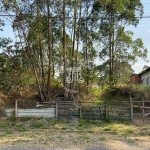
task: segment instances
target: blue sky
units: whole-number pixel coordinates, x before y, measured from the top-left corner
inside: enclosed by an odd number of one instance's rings
[[[133,38],[135,39],[140,38],[143,40],[144,46],[148,49],[149,53],[148,51],[148,55],[147,59],[150,60],[150,1],[148,0],[141,0],[142,4],[143,2],[144,8],[144,15],[142,16],[146,17],[144,16],[148,17],[146,18],[141,19],[139,24],[136,28],[134,27],[128,27],[128,29],[132,31],[134,34]],[[137,59],[139,60],[131,67],[135,70],[135,74],[136,73],[142,72],[141,71],[144,65],[146,65],[150,66],[150,62],[148,63],[141,59]]]
[[[150,50],[150,2],[149,0],[141,0],[142,4],[143,2],[144,8],[144,16],[143,14],[144,18],[146,16],[148,17],[146,18],[141,19],[139,24],[136,28],[132,26],[133,27],[128,27],[127,29],[132,31],[134,34],[133,39],[142,38],[142,39],[144,43],[144,45],[148,50]],[[15,40],[15,37],[9,21],[6,21],[6,24],[4,28],[3,27],[4,31],[2,32],[1,33],[0,37],[9,37]],[[150,62],[148,63],[141,59],[137,59],[139,60],[134,64],[132,66],[133,70],[134,68],[135,73],[137,73],[141,72],[142,69],[144,65],[149,65],[150,67]],[[148,56],[147,59],[150,60],[150,51],[148,52]],[[3,17],[2,19],[4,19]]]

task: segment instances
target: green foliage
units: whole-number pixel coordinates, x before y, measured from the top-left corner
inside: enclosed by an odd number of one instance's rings
[[[13,121],[17,121],[17,117],[15,116],[15,112],[14,110],[10,119]]]
[[[32,123],[31,126],[33,128],[42,128],[44,124],[41,122],[36,121]]]
[[[89,124],[90,121],[85,119],[79,119],[79,126],[87,126],[85,125]]]
[[[128,62],[124,61],[121,61],[121,62],[117,60],[115,61],[114,74],[113,79],[115,82],[115,84],[123,83],[121,84],[128,83],[129,81],[129,76],[134,72],[131,66]],[[99,65],[96,67],[99,73],[97,74],[99,75],[98,80],[98,85],[102,87],[104,88],[102,89],[108,89],[109,87],[110,82],[109,81],[109,61],[104,62],[102,65]]]
[[[32,119],[31,117],[24,117],[19,119],[21,120],[19,121],[26,122]]]
[[[9,52],[9,56],[7,53],[1,53],[0,56],[0,63],[1,61],[0,72],[1,77],[0,80],[0,90],[2,90],[5,94],[9,95],[13,95],[16,96],[20,94],[20,92],[24,91],[24,89],[27,89],[28,77],[26,75],[25,69],[23,63],[22,61],[21,63],[21,58],[20,53],[17,53],[17,54],[10,50]]]
[[[111,120],[112,119],[108,118],[103,119],[108,123],[112,122],[111,121]]]
[[[105,73],[102,72],[101,79],[102,80],[106,83],[108,77],[108,84],[111,86],[115,84],[117,79],[122,77],[122,70],[124,70],[124,63],[128,64],[130,60],[130,62],[135,62],[139,56],[140,57],[146,60],[148,50],[144,47],[142,40],[140,39],[132,40],[133,34],[131,31],[126,31],[125,29],[126,25],[132,25],[137,26],[138,22],[139,24],[139,19],[135,17],[135,12],[139,12],[142,17],[143,11],[143,6],[140,0],[137,1],[133,3],[126,0],[122,1],[118,0],[114,0],[112,1],[94,1],[92,12],[92,13],[95,19],[92,21],[99,26],[99,31],[97,36],[97,40],[98,40],[102,43],[101,50],[99,53],[99,57],[103,60],[106,62],[98,69],[102,69]],[[108,66],[105,63],[107,62]],[[101,16],[100,20],[99,16]],[[121,68],[121,70],[119,69],[117,68]]]
[[[114,89],[111,93],[114,95],[118,95],[122,96],[127,97],[129,98],[130,96],[134,98],[134,99],[141,100],[144,98],[145,99],[149,99],[150,95],[150,87],[146,85],[140,84],[121,84],[123,85],[118,85],[114,87]]]
[[[9,130],[7,130],[6,129],[5,134],[13,134],[13,132]]]
[[[23,125],[24,124],[20,124],[15,126],[15,130],[22,132],[26,132],[28,130],[27,126]]]
[[[28,0],[24,1],[8,0],[4,1],[0,2],[1,7],[9,14],[13,14],[17,16],[11,23],[14,31],[17,31],[16,39],[19,40],[15,43],[11,43],[11,39],[0,38],[0,48],[3,48],[5,53],[0,55],[0,88],[6,95],[20,96],[22,92],[26,91],[33,92],[30,88],[31,83],[35,87],[35,91],[38,92],[41,101],[49,101],[53,95],[53,89],[60,89],[64,92],[65,90],[60,87],[60,81],[66,82],[65,80],[66,76],[66,72],[64,73],[67,67],[77,66],[80,61],[90,61],[91,66],[95,67],[94,61],[98,54],[105,63],[99,66],[91,72],[90,68],[82,67],[82,71],[84,82],[83,84],[73,83],[67,85],[71,90],[74,88],[80,91],[80,93],[88,93],[91,87],[90,86],[100,85],[103,89],[112,90],[114,84],[119,83],[128,83],[128,75],[133,71],[129,62],[135,62],[138,57],[146,59],[147,55],[147,51],[141,39],[132,40],[133,33],[125,29],[126,25],[132,25],[136,26],[139,22],[139,18],[136,17],[135,13],[139,13],[142,18],[143,12],[143,6],[140,0],[137,0],[133,2],[128,0],[100,0],[82,1],[77,0],[76,2],[68,0],[58,1],[49,0],[47,1],[32,1]],[[0,30],[2,30],[2,26],[4,26],[4,21],[0,20]],[[94,101],[98,101],[98,96],[97,91]],[[63,74],[60,70],[63,68]],[[72,98],[77,95],[71,95]],[[58,76],[59,71],[62,73]],[[57,91],[56,94],[60,94]]]
[[[125,128],[124,133],[133,133],[135,132],[131,129],[126,129]]]

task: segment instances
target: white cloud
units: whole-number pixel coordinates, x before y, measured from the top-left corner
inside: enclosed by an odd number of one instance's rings
[[[145,65],[150,66],[150,61],[149,63],[145,62],[146,63],[137,63],[132,66],[133,70],[134,68],[135,73],[140,73],[142,70],[144,66]]]

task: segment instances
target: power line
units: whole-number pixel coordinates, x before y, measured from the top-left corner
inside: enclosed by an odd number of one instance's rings
[[[4,14],[0,14],[1,17],[29,17],[42,18],[44,17],[48,18],[48,16],[40,16],[26,15],[9,15],[11,14],[8,15]],[[140,17],[142,16],[136,16],[133,18],[141,18],[139,19],[146,18],[150,18],[150,15],[146,16],[147,15]],[[49,16],[49,18],[54,18],[61,17],[62,16],[63,18],[63,15],[58,15],[54,16]],[[108,18],[109,19],[110,18],[111,20],[112,17],[98,17],[95,19]],[[95,17],[91,17],[87,16],[88,17],[83,17],[81,18],[85,18],[90,19]],[[66,15],[66,18],[74,18],[76,17],[67,17]],[[80,17],[78,17],[75,18],[79,18]]]

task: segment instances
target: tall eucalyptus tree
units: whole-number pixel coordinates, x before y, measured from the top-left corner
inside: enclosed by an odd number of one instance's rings
[[[104,60],[109,60],[109,78],[110,84],[114,85],[114,74],[115,60],[118,59],[124,59],[128,62],[129,61],[135,61],[137,57],[141,57],[146,58],[147,49],[144,48],[143,44],[141,39],[138,39],[134,41],[133,42],[132,37],[133,33],[129,31],[126,31],[125,28],[128,25],[132,25],[137,26],[139,22],[139,19],[142,17],[143,13],[143,6],[140,0],[111,0],[107,1],[103,0],[95,0],[93,5],[92,14],[94,17],[92,18],[93,24],[94,24],[98,27],[97,28],[96,32],[100,34],[97,36],[101,43],[101,45],[100,58]],[[136,13],[140,14],[137,18]]]

